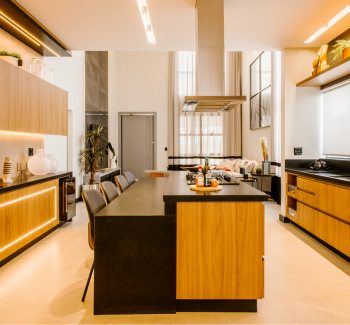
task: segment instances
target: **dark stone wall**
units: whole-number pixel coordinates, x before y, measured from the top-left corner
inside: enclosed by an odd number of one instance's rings
[[[106,146],[108,142],[108,51],[87,51],[85,54],[85,116],[86,130],[96,129],[100,125],[104,126],[105,131],[104,134],[105,139],[101,141],[101,146]],[[108,167],[108,154],[103,159],[103,168]]]

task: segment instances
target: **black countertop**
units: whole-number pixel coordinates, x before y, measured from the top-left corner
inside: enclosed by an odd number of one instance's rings
[[[335,169],[323,170],[321,169],[316,171],[309,168],[304,168],[290,167],[285,169],[286,172],[292,173],[307,177],[312,178],[318,179],[338,184],[350,186],[350,173],[340,171]]]
[[[206,202],[215,201],[267,201],[268,197],[266,194],[252,187],[252,186],[239,181],[240,185],[222,185],[222,190],[215,192],[202,192],[189,190],[191,186],[187,185],[186,176],[187,172],[183,171],[172,171],[170,175],[164,194],[164,202],[168,203],[185,202]]]
[[[192,191],[187,183],[186,176],[187,172],[183,171],[172,171],[169,177],[159,178],[141,178],[97,214],[96,217],[125,216],[160,216],[165,215],[165,207],[164,203],[189,202],[231,201],[267,201],[268,197],[265,193],[261,192],[249,185],[242,182],[238,185],[223,185],[221,191],[215,192],[202,192]]]
[[[102,216],[106,217],[113,216],[161,216],[165,214],[164,209],[163,194],[167,185],[168,178],[148,178],[142,177],[118,197],[109,204],[96,215],[96,217]]]
[[[17,178],[11,178],[13,179],[13,183],[4,183],[3,186],[0,186],[0,194],[2,194],[16,190],[26,187],[49,181],[64,177],[71,176],[72,176],[72,172],[55,172],[57,173],[52,173],[45,175],[42,176],[26,175],[26,179],[21,180],[17,180]]]

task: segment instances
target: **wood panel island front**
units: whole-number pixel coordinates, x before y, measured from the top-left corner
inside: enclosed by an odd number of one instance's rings
[[[182,312],[257,312],[257,299],[264,298],[264,208],[263,201],[269,200],[267,195],[241,182],[237,185],[225,185],[220,192],[192,192],[186,182],[186,172],[171,172],[169,178],[142,178],[106,207],[98,213],[95,219],[95,270],[94,293],[94,314],[158,314]]]

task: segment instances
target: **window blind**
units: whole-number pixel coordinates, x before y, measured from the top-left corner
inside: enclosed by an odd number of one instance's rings
[[[350,83],[328,90],[323,93],[323,155],[339,155],[350,156]]]

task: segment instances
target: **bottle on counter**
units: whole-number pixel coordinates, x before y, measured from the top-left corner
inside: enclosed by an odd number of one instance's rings
[[[211,172],[209,166],[209,159],[207,156],[205,159],[205,166],[203,170],[204,180],[204,187],[211,187]]]
[[[204,187],[204,178],[202,172],[202,166],[199,166],[198,172],[196,176],[196,187],[198,187],[199,188]]]

